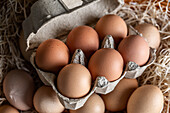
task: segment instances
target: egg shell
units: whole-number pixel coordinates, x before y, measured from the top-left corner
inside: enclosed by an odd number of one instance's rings
[[[19,111],[13,107],[9,105],[1,105],[0,108],[0,113],[19,113]]]
[[[103,101],[101,97],[98,95],[94,93],[94,94],[90,96],[90,97],[86,102],[83,107],[80,108],[76,110],[70,110],[70,113],[104,113],[105,111],[105,106]]]
[[[34,104],[35,109],[39,112],[42,113],[60,113],[64,111],[64,107],[60,102],[58,97],[54,90],[51,88],[53,87],[43,86],[39,88],[36,92],[34,96],[33,102]]]
[[[76,49],[80,49],[84,51],[82,52],[84,52],[86,57],[89,58],[99,47],[99,38],[97,32],[92,28],[88,26],[80,26],[75,28],[69,33],[69,34],[66,41],[67,46],[68,46],[71,53],[72,54],[74,53]]]
[[[31,53],[32,55],[33,50],[30,50],[26,51],[27,46],[26,41],[25,37],[24,39],[24,34],[23,29],[20,34],[19,42],[19,46],[22,54],[25,60],[30,61]]]
[[[101,18],[100,19],[97,23],[95,27],[95,29],[99,35],[101,41],[103,40],[106,35],[111,35],[114,39],[117,46],[118,44],[121,40],[121,39],[126,38],[127,34],[127,26],[124,20],[120,17],[116,15],[112,14],[108,15],[106,15]]]
[[[151,24],[143,23],[145,24],[140,24],[135,27],[136,30],[140,33],[142,33],[142,35],[147,41],[150,47],[158,49],[159,46],[161,41],[159,30],[154,26]]]
[[[32,78],[26,71],[20,70],[13,70],[9,72],[8,73],[5,78],[3,82],[3,91],[5,95],[5,96],[9,102],[9,103],[15,107],[20,110],[30,110],[28,109],[32,108],[32,103],[34,91],[34,82]]]
[[[102,49],[101,49],[95,52],[90,59],[88,66],[88,68],[93,78],[93,82],[95,80],[97,76],[102,76],[107,77],[105,78],[109,81],[113,81],[117,79],[121,76],[123,69],[123,65],[124,65],[122,56],[121,56],[119,52],[114,49],[108,48],[104,48]]]
[[[80,64],[69,64],[65,66],[59,73],[57,80],[57,87],[60,93],[67,97],[72,98],[79,98],[85,96],[89,91],[91,87],[91,75],[87,68],[84,66]]]
[[[36,52],[36,56],[35,58],[37,66],[41,69],[45,71],[47,71],[56,73],[60,72],[58,71],[67,64],[68,64],[69,60],[69,50],[65,44],[61,41],[57,39],[49,39],[40,44]]]
[[[144,39],[144,38],[138,35],[129,35],[129,36],[121,41],[118,47],[118,50],[122,56],[124,60],[125,64],[126,64],[130,61],[132,61],[139,65],[140,66],[144,65],[148,61],[150,52],[150,49],[148,44]]]
[[[138,83],[136,79],[122,79],[118,84],[113,91],[105,95],[102,95],[102,98],[105,104],[106,109],[113,112],[121,111],[125,109],[127,105],[128,100],[131,95],[136,88],[138,87]]]
[[[131,96],[128,102],[127,109],[127,113],[160,113],[163,107],[164,102],[163,95],[161,91],[157,86],[151,85],[146,85],[142,86],[136,89]]]

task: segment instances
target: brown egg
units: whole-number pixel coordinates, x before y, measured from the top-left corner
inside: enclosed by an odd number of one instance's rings
[[[70,113],[104,113],[105,111],[105,106],[103,101],[101,97],[98,95],[94,93],[94,94],[90,96],[90,97],[86,102],[83,107],[80,108],[76,110],[70,110]]]
[[[51,88],[53,87],[43,86],[39,88],[36,92],[34,96],[33,102],[34,104],[35,109],[39,112],[42,113],[60,113],[64,111],[64,107],[60,102],[58,97],[54,90]]]
[[[25,37],[24,39],[24,34],[23,29],[20,34],[19,42],[19,46],[22,54],[25,60],[26,59],[28,61],[30,61],[30,57],[33,51],[34,50],[30,50],[26,51],[27,46],[26,41]]]
[[[138,32],[142,33],[143,37],[146,38],[147,41],[150,47],[155,48],[157,49],[159,46],[161,41],[160,36],[160,34],[157,28],[151,24],[144,23],[144,24],[137,25],[135,28]]]
[[[66,109],[61,113],[70,113],[68,109]]]
[[[86,57],[89,58],[99,47],[99,38],[97,32],[92,28],[88,26],[81,26],[74,28],[69,34],[67,38],[67,39],[66,43],[69,48],[69,49],[72,55],[74,53],[76,49],[80,49],[84,51],[82,52],[84,52]]]
[[[95,52],[90,59],[88,66],[88,68],[91,74],[92,74],[93,80],[95,80],[97,76],[102,76],[106,77],[107,80],[112,81],[116,80],[117,79],[121,76],[123,69],[123,65],[124,65],[122,56],[121,56],[119,52],[114,49],[108,48],[105,48],[101,49]]]
[[[131,96],[128,102],[127,109],[127,113],[161,113],[162,107],[163,109],[164,100],[163,95],[161,91],[157,86],[151,85],[145,85],[143,86],[142,86],[136,89]]]
[[[3,82],[3,91],[9,103],[15,107],[20,110],[28,110],[32,107],[32,103],[34,91],[34,83],[32,77],[26,72],[22,70],[13,70],[9,72],[6,76]]]
[[[126,38],[127,34],[127,26],[124,20],[120,17],[116,15],[112,15],[114,14],[110,15],[106,15],[101,18],[100,19],[97,23],[95,27],[96,30],[99,35],[100,39],[103,40],[106,35],[112,35],[117,45],[119,43],[121,39]]]
[[[13,107],[9,105],[1,105],[0,108],[0,113],[19,113],[19,111]]]
[[[69,60],[69,51],[66,45],[61,41],[57,39],[49,39],[40,44],[37,50],[35,60],[36,58],[36,63],[39,68],[45,71],[47,71],[56,73],[60,72],[58,71],[67,64],[68,64]]]
[[[125,109],[127,105],[128,100],[131,95],[136,88],[138,87],[138,83],[136,79],[122,79],[118,84],[113,91],[108,94],[104,95],[102,95],[102,98],[105,104],[106,109],[113,112],[121,111]]]
[[[91,77],[90,73],[87,68],[80,64],[68,64],[70,65],[66,65],[59,73],[57,80],[57,87],[60,93],[70,98],[79,98],[85,96],[89,91],[91,87]]]
[[[150,49],[147,43],[144,39],[144,38],[138,35],[131,35],[129,36],[121,41],[121,42],[118,47],[118,50],[122,56],[124,60],[125,64],[130,61],[132,61],[136,63],[140,66],[144,65],[148,60],[149,59]]]

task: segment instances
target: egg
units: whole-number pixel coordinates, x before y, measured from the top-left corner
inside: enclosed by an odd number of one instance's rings
[[[3,85],[3,91],[5,95],[5,96],[9,103],[15,107],[20,110],[30,110],[28,109],[32,108],[32,103],[34,91],[34,82],[32,78],[26,71],[22,70],[16,70],[18,69],[14,70],[13,70],[7,73],[6,77],[4,78]]]
[[[101,97],[98,95],[94,93],[94,94],[91,95],[84,105],[84,106],[76,110],[70,110],[70,113],[104,113],[105,111],[105,106],[103,101]]]
[[[135,28],[138,32],[142,33],[143,36],[147,41],[150,47],[158,49],[157,48],[159,47],[161,40],[159,31],[156,27],[151,24],[143,23],[145,24],[140,24],[135,27]]]
[[[53,87],[43,86],[39,88],[36,92],[34,96],[33,102],[34,104],[35,109],[39,112],[42,113],[60,113],[64,111],[64,107],[60,102],[58,97],[54,90],[51,88]]]
[[[60,93],[70,98],[79,98],[85,96],[89,91],[91,87],[91,75],[88,69],[84,66],[80,64],[69,64],[65,66],[59,73],[57,80],[57,87]]]
[[[138,35],[129,35],[129,36],[121,41],[118,47],[118,50],[122,56],[124,60],[125,64],[126,64],[130,61],[132,61],[139,65],[140,66],[144,65],[148,60],[149,59],[150,49],[148,44],[144,39],[144,38]]]
[[[106,109],[109,111],[116,112],[124,110],[126,108],[127,104],[129,98],[133,92],[138,86],[138,83],[136,79],[122,79],[118,84],[113,91],[105,95],[102,95],[102,98],[105,104]]]
[[[24,34],[23,29],[20,34],[19,42],[19,46],[22,54],[25,60],[30,61],[30,57],[33,51],[34,50],[30,50],[26,51],[27,46],[26,41],[25,37],[24,39]]]
[[[69,59],[69,50],[65,44],[61,41],[57,39],[49,39],[40,44],[36,52],[36,58],[35,56],[36,64],[40,69],[41,69],[45,71],[53,72],[54,73],[58,73],[60,69],[66,65],[67,63],[68,65]]]
[[[1,105],[0,108],[0,113],[19,113],[19,111],[13,107],[9,105]]]
[[[86,57],[89,58],[99,47],[99,38],[97,32],[92,28],[88,26],[80,26],[75,28],[69,33],[69,34],[66,41],[67,46],[68,46],[71,53],[72,54],[74,53],[76,49],[80,49],[84,51],[82,52],[84,52]]]
[[[161,91],[157,86],[151,85],[145,85],[143,86],[142,86],[136,89],[131,96],[128,102],[127,109],[127,113],[161,113],[162,107],[163,109],[164,100],[163,95]]]
[[[101,49],[95,52],[90,59],[88,64],[88,68],[92,76],[93,80],[95,80],[97,76],[102,76],[107,77],[105,78],[109,81],[113,81],[117,79],[121,76],[123,69],[123,65],[124,65],[122,56],[121,56],[119,52],[114,49],[108,48],[104,48],[102,49]]]
[[[120,17],[116,15],[110,14],[111,15],[106,15],[101,18],[100,18],[95,27],[95,29],[99,35],[101,41],[102,40],[103,40],[106,35],[111,35],[114,39],[117,45],[119,43],[121,39],[126,38],[127,34],[127,26],[124,20]]]

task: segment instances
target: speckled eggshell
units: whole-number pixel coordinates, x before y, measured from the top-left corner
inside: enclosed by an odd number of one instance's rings
[[[54,73],[58,73],[62,67],[63,67],[68,64],[69,60],[69,50],[65,44],[61,41],[57,39],[49,39],[40,44],[36,52],[35,61],[36,61],[36,65],[41,69],[44,71],[52,72]]]

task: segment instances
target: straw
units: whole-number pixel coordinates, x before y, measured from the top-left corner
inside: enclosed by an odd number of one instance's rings
[[[140,3],[134,2],[128,2],[130,3],[124,5],[121,10],[116,13],[123,18],[129,26],[130,24],[133,28],[134,27],[138,24],[144,23],[148,23],[152,24],[158,28],[161,36],[161,44],[157,51],[157,58],[154,64],[148,67],[145,71],[142,76],[138,78],[139,84],[140,85],[150,84],[158,86],[161,90],[164,96],[164,107],[162,113],[169,113],[170,101],[170,24],[169,20],[170,20],[169,6],[170,8],[169,3],[166,3],[165,5],[165,1],[159,1],[147,0],[149,1],[144,1],[139,4]]]
[[[124,5],[121,10],[116,13],[124,18],[127,24],[133,27],[140,23],[144,23],[144,22],[152,24],[158,28],[161,35],[161,44],[157,51],[157,58],[155,63],[146,69],[142,76],[138,80],[140,85],[148,84],[152,84],[158,86],[164,94],[164,108],[162,113],[169,113],[170,105],[170,21],[169,23],[170,17],[170,10],[169,12],[170,7],[168,1],[163,0],[157,1],[158,0],[153,1],[149,0],[149,1],[140,2],[140,4],[136,2],[130,2]],[[3,93],[2,88],[2,82],[7,72],[14,68],[23,69],[32,73],[33,68],[29,66],[28,62],[25,61],[21,55],[19,48],[18,41],[20,33],[22,21],[27,17],[30,11],[31,6],[36,0],[0,0],[0,7],[1,5],[0,12],[0,104],[7,102]],[[42,84],[38,78],[33,74],[32,74],[38,88]],[[26,112],[20,112],[23,113],[35,113],[37,112],[33,109]]]

